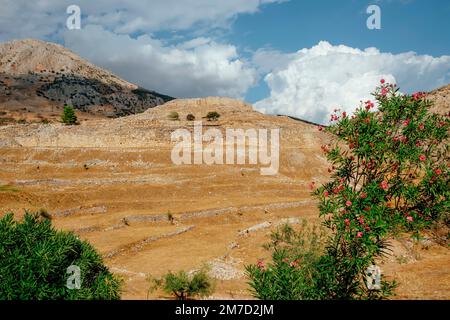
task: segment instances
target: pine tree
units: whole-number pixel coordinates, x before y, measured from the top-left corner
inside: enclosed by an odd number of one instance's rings
[[[77,124],[77,119],[74,108],[73,107],[69,105],[65,105],[64,108],[64,110],[61,118],[63,123],[67,125],[72,125]]]

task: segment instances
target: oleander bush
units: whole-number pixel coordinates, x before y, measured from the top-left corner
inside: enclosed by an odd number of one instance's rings
[[[295,300],[318,299],[319,297],[314,285],[315,277],[315,266],[319,260],[324,248],[324,243],[326,239],[324,230],[308,223],[304,220],[300,230],[296,231],[293,227],[287,224],[280,227],[271,234],[271,241],[263,247],[272,252],[272,261],[268,263],[260,259],[256,265],[250,265],[246,266],[246,272],[249,277],[253,295],[259,299],[270,300]]]
[[[396,86],[383,81],[373,94],[379,110],[374,111],[375,103],[367,100],[351,116],[337,109],[331,116],[331,126],[318,128],[330,134],[333,143],[321,146],[330,164],[331,181],[316,188],[314,181],[310,184],[319,202],[320,215],[330,232],[325,249],[312,267],[309,263],[299,263],[299,268],[313,269],[313,282],[297,271],[299,286],[308,286],[302,291],[315,292],[313,296],[303,295],[298,298],[343,299],[381,299],[393,294],[395,282],[381,281],[380,289],[372,290],[365,281],[366,271],[369,266],[375,265],[378,258],[389,253],[388,237],[402,231],[408,231],[418,237],[420,231],[437,223],[449,224],[449,146],[448,142],[450,122],[449,115],[432,114],[429,110],[431,103],[423,92],[410,95],[400,94]],[[270,275],[265,269],[258,273],[250,272],[251,285],[256,292],[255,296],[270,299],[278,296],[261,294],[263,289],[253,284]],[[295,290],[295,284],[291,282],[283,291]]]
[[[74,233],[58,231],[52,227],[48,214],[34,214],[26,213],[22,221],[15,221],[12,214],[7,214],[0,219],[0,300],[49,300],[72,299],[119,299],[121,281],[109,272],[108,268],[104,264],[101,257],[88,242],[79,240]],[[69,278],[74,273],[67,270],[71,266],[78,266],[80,271],[80,289],[69,289],[68,283],[72,283]]]

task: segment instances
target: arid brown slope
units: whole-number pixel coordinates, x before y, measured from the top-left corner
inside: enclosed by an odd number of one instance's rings
[[[427,98],[434,102],[434,106],[430,109],[434,112],[442,114],[448,114],[450,111],[450,85],[447,85],[435,90],[434,90],[429,93],[428,92]]]
[[[243,263],[253,262],[262,251],[259,246],[250,241],[252,237],[239,236],[240,231],[265,222],[275,225],[284,219],[313,215],[315,206],[309,196],[308,181],[326,179],[326,162],[319,152],[325,138],[315,127],[284,117],[268,116],[252,111],[251,106],[230,99],[211,98],[207,99],[177,100],[138,115],[110,120],[88,121],[79,126],[65,126],[58,124],[37,124],[0,127],[0,185],[7,185],[0,194],[0,212],[45,208],[53,215],[56,227],[75,231],[93,243],[105,257],[112,270],[127,277],[125,298],[145,298],[148,286],[144,274],[160,275],[170,270],[199,268],[204,262],[214,264],[213,272],[224,281],[218,284],[218,296],[249,296],[242,275]],[[216,111],[222,114],[218,122],[203,121],[205,126],[219,128],[281,128],[281,154],[279,175],[262,177],[258,165],[189,165],[175,166],[171,160],[171,132],[178,128],[192,129],[192,122],[184,120],[188,113],[193,113],[199,121],[210,111]],[[179,112],[181,121],[171,121],[166,118],[171,111]],[[171,224],[166,217],[169,211],[175,216],[175,223]],[[264,223],[258,233],[264,234],[270,229]]]
[[[64,103],[69,103],[79,110],[81,119],[92,118],[94,114],[98,117],[114,117],[137,113],[170,100],[170,97],[140,88],[82,59],[61,45],[30,39],[24,39],[0,44],[0,111],[3,122],[20,119],[29,120],[57,119],[60,115]]]

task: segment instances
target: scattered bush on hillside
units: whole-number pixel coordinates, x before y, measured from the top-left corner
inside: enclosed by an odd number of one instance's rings
[[[177,112],[173,111],[169,113],[168,118],[170,120],[174,121],[179,120],[179,114]]]
[[[195,116],[193,114],[189,114],[186,116],[186,120],[189,121],[194,121],[195,120]]]
[[[69,105],[65,105],[64,108],[63,113],[61,117],[62,122],[67,125],[73,125],[77,124],[77,115],[76,117],[75,111],[73,107]]]
[[[395,85],[387,84],[383,79],[374,94],[378,104],[378,112],[371,112],[375,105],[372,101],[367,101],[351,116],[337,110],[331,115],[332,126],[318,129],[330,133],[334,141],[322,148],[330,163],[331,181],[317,188],[313,194],[318,198],[320,214],[325,220],[324,224],[331,231],[326,248],[313,269],[314,281],[308,282],[303,274],[299,274],[297,281],[313,285],[309,292],[318,292],[321,299],[379,299],[392,295],[396,282],[381,281],[379,290],[374,290],[365,283],[366,270],[382,256],[388,253],[388,237],[400,231],[411,231],[417,238],[420,231],[434,224],[449,221],[449,146],[448,142],[450,122],[450,117],[429,113],[431,102],[427,100],[425,94],[401,95]],[[266,272],[251,274],[252,284],[266,277]],[[262,289],[258,289],[255,296],[262,296]],[[300,263],[302,268],[309,265]],[[312,181],[311,188],[316,186]]]
[[[211,112],[208,112],[207,116],[205,117],[209,120],[207,121],[217,121],[219,119],[220,115],[220,114],[215,111]]]
[[[161,278],[157,279],[151,279],[152,285],[149,291],[153,291],[161,287],[165,293],[173,295],[177,300],[184,300],[207,296],[212,294],[214,290],[214,284],[212,279],[208,276],[205,268],[203,268],[190,275],[184,271],[180,271],[176,273],[169,272]]]
[[[169,211],[168,210],[167,217],[169,222],[173,225],[175,220],[174,215]]]
[[[22,222],[13,220],[13,214],[6,214],[0,221],[0,300],[48,300],[71,299],[120,299],[120,281],[112,275],[102,261],[101,257],[89,243],[80,240],[73,233],[57,231],[51,226],[51,221],[48,214],[43,210],[37,214],[26,213]],[[71,274],[67,273],[70,266],[78,266],[80,269],[81,289],[68,289],[67,284]]]

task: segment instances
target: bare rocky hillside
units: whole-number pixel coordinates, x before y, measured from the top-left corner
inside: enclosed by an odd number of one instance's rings
[[[82,59],[61,45],[30,39],[26,39],[0,44],[0,112],[4,122],[13,119],[35,120],[52,119],[59,117],[61,109],[65,103],[71,104],[77,109],[81,111],[81,118],[94,115],[101,117],[115,117],[138,113],[172,99],[171,97],[141,88],[122,79]]]
[[[434,102],[434,106],[432,107],[432,111],[437,113],[444,114],[448,114],[450,111],[450,85],[447,85],[435,90],[434,90],[428,94],[428,98],[432,101]]]

